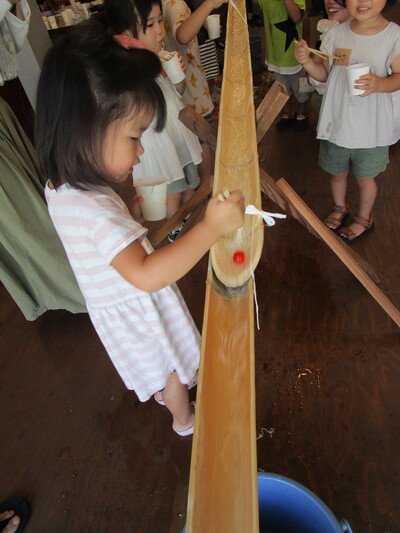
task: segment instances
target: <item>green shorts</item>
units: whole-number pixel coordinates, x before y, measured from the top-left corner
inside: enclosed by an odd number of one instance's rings
[[[325,171],[333,175],[337,175],[343,172],[351,170],[356,178],[373,178],[385,170],[389,160],[389,146],[381,146],[373,148],[350,149],[338,146],[326,140],[320,140],[319,164]]]
[[[167,184],[167,193],[179,193],[184,191],[188,189],[196,189],[200,182],[200,178],[199,178],[196,165],[194,163],[190,163],[183,168],[185,177]]]

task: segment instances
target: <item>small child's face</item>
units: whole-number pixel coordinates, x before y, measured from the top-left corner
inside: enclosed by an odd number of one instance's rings
[[[163,49],[164,45],[165,29],[164,30],[163,16],[159,6],[154,4],[148,18],[146,30],[144,33],[141,26],[138,31],[138,39],[145,44],[147,48],[157,54]]]
[[[325,8],[328,15],[328,19],[336,21],[341,23],[347,20],[350,16],[349,12],[344,6],[334,0],[325,0]]]
[[[346,0],[346,6],[351,16],[359,23],[365,24],[369,23],[373,23],[376,18],[381,16],[381,12],[386,4],[386,0]]]
[[[125,181],[128,173],[132,171],[132,167],[140,162],[139,157],[144,151],[141,142],[141,136],[150,124],[153,118],[154,114],[153,110],[140,111],[135,117],[127,117],[115,121],[108,127],[103,144],[103,163],[107,172],[111,175],[116,183],[121,183]]]

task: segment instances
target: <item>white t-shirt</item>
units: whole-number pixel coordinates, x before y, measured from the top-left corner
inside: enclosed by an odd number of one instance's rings
[[[317,138],[327,140],[342,147],[351,148],[369,148],[394,144],[398,139],[394,126],[393,113],[393,100],[392,93],[374,93],[365,97],[351,96],[347,78],[346,67],[333,64],[333,60],[329,59],[330,69],[321,109],[317,130]],[[364,63],[369,63],[373,74],[384,78],[391,74],[391,65],[395,58],[400,55],[400,27],[391,21],[385,29],[374,35],[362,35],[352,32],[349,20],[329,30],[322,43],[321,50],[334,55],[338,55],[337,49],[351,49],[349,64]]]

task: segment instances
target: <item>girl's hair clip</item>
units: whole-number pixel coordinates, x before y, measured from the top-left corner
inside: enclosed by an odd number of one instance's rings
[[[134,38],[127,35],[115,35],[114,38],[118,43],[121,46],[126,49],[130,49],[134,48],[141,49],[146,49],[146,46],[139,40]]]

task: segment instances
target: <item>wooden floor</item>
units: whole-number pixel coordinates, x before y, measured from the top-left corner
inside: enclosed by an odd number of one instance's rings
[[[259,470],[288,476],[312,489],[331,509],[338,518],[346,517],[355,533],[398,533],[400,529],[400,445],[400,330],[330,250],[291,218],[265,230],[265,246],[256,277],[261,329],[256,334],[257,432],[263,436],[257,440]],[[102,347],[86,315],[72,315],[63,311],[49,312],[33,323],[27,322],[4,289],[0,293],[0,346],[1,457],[0,500],[16,494],[28,497],[34,509],[27,533],[180,533],[184,525],[189,477],[191,438],[181,438],[173,433],[168,412],[153,401],[141,404],[133,393],[126,390]],[[327,214],[332,204],[327,176],[317,165],[318,144],[313,126],[306,133],[276,132],[273,126],[260,147],[261,166],[277,179],[283,176],[320,218]],[[399,203],[400,144],[391,147],[391,162],[387,171],[378,178],[379,194],[374,212],[376,231],[353,246],[377,271],[382,280],[381,289],[400,308],[399,244],[400,240]],[[200,329],[201,328],[207,263],[206,258],[178,284]],[[349,198],[353,214],[357,214],[357,197],[353,179]],[[265,199],[264,208],[274,211],[276,207]]]

